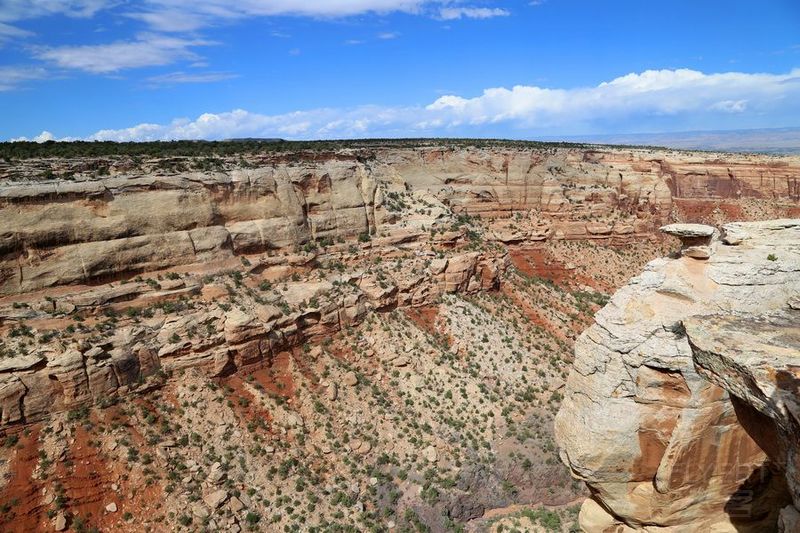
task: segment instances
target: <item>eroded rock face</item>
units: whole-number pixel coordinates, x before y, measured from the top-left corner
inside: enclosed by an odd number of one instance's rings
[[[800,524],[797,520],[800,501],[800,313],[787,305],[786,310],[774,310],[767,314],[717,315],[691,318],[685,322],[686,331],[699,372],[710,381],[723,388],[733,396],[739,419],[743,426],[774,462],[785,473],[793,503],[781,511],[781,531],[791,532],[798,531]]]
[[[592,489],[592,499],[582,506],[581,523],[586,531],[768,531],[776,528],[779,509],[790,502],[780,464],[740,420],[739,402],[732,402],[730,394],[737,394],[734,386],[723,379],[708,380],[708,370],[697,371],[686,330],[695,331],[705,315],[717,313],[758,314],[766,310],[787,308],[787,300],[800,293],[800,220],[783,220],[766,222],[732,224],[723,228],[723,233],[740,235],[736,247],[713,241],[709,259],[701,261],[688,256],[651,261],[643,273],[615,294],[610,303],[596,315],[596,324],[583,333],[575,345],[575,365],[568,379],[564,403],[557,417],[555,430],[563,461]],[[770,336],[760,341],[769,345]]]
[[[698,219],[723,206],[739,219],[746,216],[739,202],[761,202],[761,210],[770,213],[797,210],[800,162],[792,158],[726,155],[723,161],[710,155],[646,150],[439,148],[386,148],[294,157],[260,158],[241,169],[233,162],[222,171],[142,174],[112,166],[115,176],[64,180],[2,182],[0,192],[0,296],[66,284],[105,281],[129,274],[271,250],[292,250],[313,241],[349,239],[371,232],[382,245],[426,239],[430,226],[447,208],[487,218],[514,219],[513,224],[499,224],[494,232],[496,240],[506,243],[552,239],[596,239],[618,241],[649,237],[677,211],[683,218]],[[409,191],[425,204],[428,220],[421,222],[416,214],[397,211],[396,193]],[[4,164],[0,176],[31,179],[37,162]],[[460,237],[458,232],[439,232],[429,238],[436,244],[448,246]],[[88,162],[65,160],[69,174]]]
[[[309,339],[325,339],[344,328],[360,323],[371,311],[430,304],[446,293],[470,293],[497,288],[507,265],[505,251],[489,252],[456,252],[435,260],[422,257],[407,264],[408,269],[378,277],[368,272],[351,272],[320,281],[285,282],[282,288],[246,298],[243,303],[225,310],[211,302],[196,299],[188,304],[172,303],[134,325],[116,326],[111,336],[93,343],[68,343],[59,339],[28,347],[19,353],[0,358],[0,427],[17,423],[39,420],[50,414],[112,399],[135,390],[158,385],[160,369],[167,372],[193,367],[200,367],[210,376],[227,375],[240,368],[267,362],[277,353],[294,347]],[[45,318],[59,305],[81,310],[112,303],[117,299],[135,297],[142,303],[199,294],[201,285],[188,281],[166,279],[156,288],[146,283],[124,283],[117,286],[106,285],[55,300],[49,299],[25,311],[29,319]],[[0,307],[0,320],[15,310]],[[207,291],[216,290],[213,284],[202,288]]]

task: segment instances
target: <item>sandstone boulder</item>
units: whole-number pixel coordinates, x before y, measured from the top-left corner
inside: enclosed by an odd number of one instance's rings
[[[685,256],[697,259],[708,259],[713,252],[711,245],[710,247],[712,237],[716,231],[714,227],[701,224],[671,224],[660,228],[662,232],[676,237],[680,239],[682,244],[681,250],[681,254]]]

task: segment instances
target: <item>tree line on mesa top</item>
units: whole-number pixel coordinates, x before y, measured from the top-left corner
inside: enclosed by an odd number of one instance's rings
[[[91,141],[48,141],[41,143],[29,141],[0,142],[0,159],[7,161],[40,158],[61,158],[84,157],[125,156],[166,157],[225,156],[252,154],[274,154],[298,152],[326,152],[347,149],[412,148],[434,147],[453,148],[493,148],[538,149],[570,148],[581,149],[606,148],[613,146],[596,144],[495,139],[428,138],[291,141],[280,139],[253,139],[247,138],[218,141],[195,141],[191,140],[135,142]],[[613,145],[616,148],[644,148],[655,149],[660,147],[623,145]]]

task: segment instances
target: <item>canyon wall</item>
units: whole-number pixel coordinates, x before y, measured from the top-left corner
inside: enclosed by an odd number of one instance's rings
[[[169,172],[155,165],[108,164],[112,176],[84,177],[79,170],[98,167],[98,161],[57,161],[59,171],[71,179],[36,179],[42,166],[57,163],[37,160],[4,165],[0,177],[0,294],[15,294],[65,284],[102,282],[129,275],[180,265],[210,262],[248,253],[294,250],[311,242],[353,240],[360,235],[372,234],[396,240],[427,240],[438,219],[429,212],[438,208],[497,220],[489,237],[504,242],[594,238],[620,242],[652,236],[658,226],[670,220],[747,219],[795,215],[800,207],[800,159],[747,155],[724,155],[646,150],[555,148],[543,149],[442,148],[350,150],[328,154],[261,157],[227,161],[222,170],[197,172]],[[425,203],[428,219],[419,211],[406,211],[400,195],[413,194]]]
[[[666,229],[689,243],[680,257],[654,260],[642,274],[616,293],[608,305],[596,315],[596,323],[581,335],[575,346],[575,361],[555,428],[563,462],[592,490],[581,510],[580,525],[588,532],[653,531],[775,531],[780,517],[784,531],[797,531],[798,478],[797,473],[798,328],[797,298],[800,293],[800,219],[723,225],[721,240],[714,229],[681,224]],[[707,259],[692,258],[699,237],[709,239]]]
[[[167,372],[192,367],[204,368],[210,377],[227,375],[243,367],[270,363],[277,354],[311,340],[321,341],[362,321],[371,311],[429,304],[445,293],[467,294],[497,288],[507,261],[502,253],[464,252],[437,258],[421,256],[406,270],[386,276],[362,270],[333,275],[325,279],[285,281],[281,290],[261,286],[257,291],[242,284],[239,276],[200,280],[193,276],[124,283],[30,300],[24,305],[0,305],[0,320],[14,324],[46,324],[68,330],[66,338],[39,339],[39,346],[27,346],[26,339],[35,335],[23,325],[11,329],[12,342],[2,348],[16,351],[0,356],[0,426],[39,420],[52,413],[104,402],[137,389],[141,391],[158,384]],[[305,255],[283,258],[294,265],[309,264],[315,257]],[[237,307],[218,303],[222,296],[237,293]],[[102,308],[105,320],[93,319],[87,328],[81,316],[92,316]],[[118,323],[115,306],[126,311],[128,323]],[[77,317],[81,339],[70,338],[76,330],[72,317]],[[250,263],[249,271],[257,271],[270,264]]]

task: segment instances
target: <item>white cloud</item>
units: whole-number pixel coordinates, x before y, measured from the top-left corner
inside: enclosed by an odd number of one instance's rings
[[[198,14],[176,8],[170,8],[160,11],[127,13],[128,17],[144,22],[153,30],[163,32],[188,32],[193,31],[207,24],[206,18]]]
[[[382,40],[391,40],[396,39],[400,37],[400,33],[396,32],[385,32],[377,34],[377,37]]]
[[[587,125],[617,123],[632,132],[643,120],[668,120],[678,128],[701,117],[708,130],[733,112],[742,119],[757,117],[766,126],[777,117],[781,120],[800,118],[800,68],[785,74],[753,74],[736,72],[708,74],[690,69],[648,71],[630,74],[590,87],[564,89],[523,86],[491,88],[476,96],[444,95],[426,106],[402,107],[363,106],[349,109],[319,109],[275,115],[268,115],[239,110],[222,113],[206,113],[194,120],[180,119],[167,124],[143,124],[120,130],[103,130],[91,135],[89,139],[112,140],[220,139],[238,137],[336,138],[378,136],[414,136],[480,134],[500,123],[505,131],[513,130],[541,134],[568,133]]]
[[[289,16],[324,18],[339,18],[373,13],[380,15],[399,12],[419,15],[439,13],[440,17],[449,19],[466,18],[486,18],[509,15],[505,9],[481,7],[452,7],[462,0],[317,0],[310,2],[299,2],[295,0],[242,0],[235,2],[228,0],[142,0],[136,3],[125,0],[0,0],[0,38],[5,25],[8,31],[26,32],[3,23],[60,15],[76,18],[89,18],[101,11],[117,8],[116,12],[145,23],[152,31],[184,33],[219,24],[254,17]],[[438,13],[437,8],[444,6]]]
[[[554,89],[526,86],[486,89],[481,96],[467,98],[451,95],[443,96],[427,107],[427,111],[442,112],[470,124],[481,124],[512,120],[524,125],[546,126],[569,122],[600,120],[616,120],[633,115],[677,115],[684,113],[711,111],[743,111],[749,102],[758,103],[758,107],[780,106],[781,102],[777,98],[800,94],[800,88],[794,82],[800,81],[800,68],[784,75],[767,74],[731,73],[709,74],[687,69],[672,70],[653,70],[626,75],[593,87],[572,89]],[[720,102],[727,102],[720,108]]]
[[[119,0],[0,0],[0,21],[16,21],[54,15],[64,15],[79,18],[89,18],[99,11],[119,4]]]
[[[294,0],[243,0],[236,2],[225,0],[197,0],[190,2],[183,0],[147,0],[139,11],[128,14],[146,22],[154,29],[161,31],[184,31],[197,29],[227,21],[252,17],[271,16],[301,16],[323,18],[337,18],[370,13],[385,14],[395,12],[422,14],[428,5],[442,3],[450,0],[317,0],[310,2],[298,2]]]
[[[463,18],[480,19],[487,19],[497,17],[503,17],[511,15],[508,10],[500,8],[472,7],[444,7],[439,10],[439,15],[442,20],[454,20]]]
[[[150,86],[155,87],[192,83],[210,83],[237,78],[238,75],[228,72],[189,72],[178,71],[161,75],[149,77],[146,81]]]
[[[0,44],[5,40],[16,38],[23,38],[28,37],[33,35],[33,33],[29,31],[1,22],[0,23]]]
[[[26,137],[19,137],[11,139],[11,142],[26,141],[30,141],[40,143],[42,143],[53,140],[56,140],[55,136],[50,132],[45,130],[38,135],[30,139]]]
[[[726,100],[715,103],[710,108],[731,113],[740,113],[745,111],[747,107],[747,100]]]
[[[179,60],[190,60],[197,59],[197,55],[191,51],[190,47],[211,45],[215,43],[198,39],[185,39],[153,34],[140,34],[135,41],[120,41],[108,44],[98,45],[66,46],[40,49],[36,54],[37,58],[51,62],[62,68],[77,69],[92,73],[111,73],[126,69],[150,66],[161,66],[171,64]]]
[[[47,77],[47,72],[44,68],[34,67],[10,66],[0,66],[0,92],[16,89],[26,81],[43,79]]]
[[[90,136],[90,140],[113,140],[118,141],[141,140],[196,139],[219,139],[239,137],[268,137],[283,136],[291,138],[324,136],[328,137],[361,135],[369,131],[369,126],[384,127],[407,121],[401,116],[403,111],[370,107],[361,107],[353,110],[321,109],[277,115],[265,115],[246,111],[241,109],[223,113],[204,113],[194,120],[177,119],[166,125],[150,124],[143,124],[119,130],[101,130]]]

